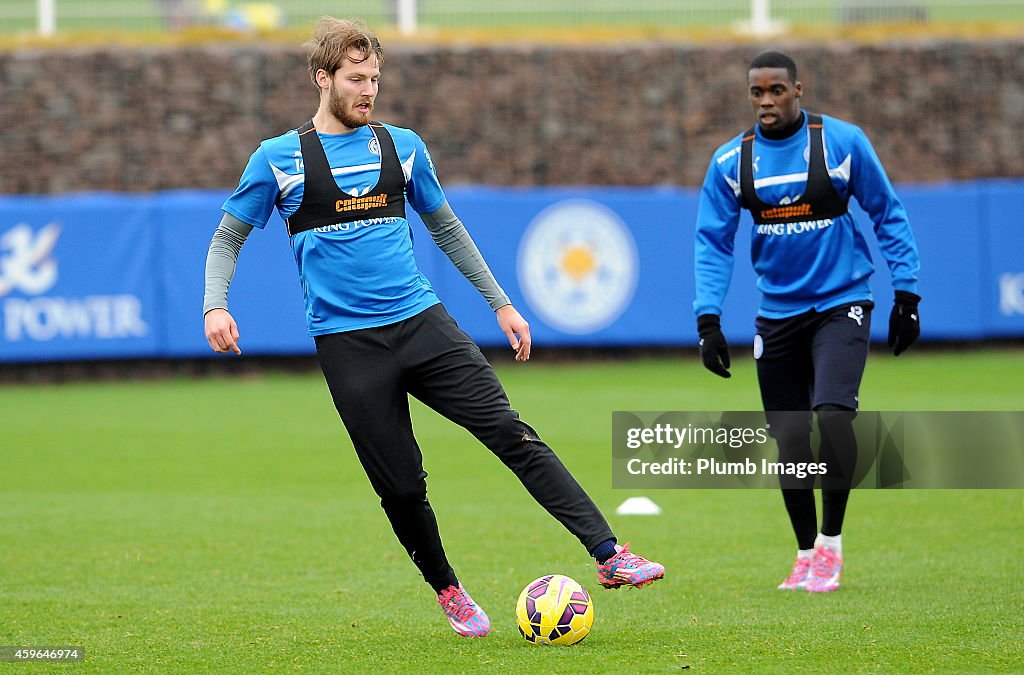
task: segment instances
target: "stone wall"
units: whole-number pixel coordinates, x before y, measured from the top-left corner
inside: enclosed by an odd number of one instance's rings
[[[754,122],[746,96],[745,67],[759,46],[627,45],[623,46],[550,47],[532,46],[471,47],[398,45],[386,53],[376,118],[416,129],[430,147],[444,184],[477,183],[524,186],[562,184],[699,185],[713,149]],[[234,186],[248,157],[260,140],[301,124],[315,111],[316,99],[300,50],[269,44],[187,48],[90,48],[0,53],[0,193],[55,193],[85,190],[137,191]],[[894,181],[920,182],[1024,175],[1024,40],[993,43],[922,41],[885,45],[785,44],[800,65],[805,107],[853,121],[866,129]]]

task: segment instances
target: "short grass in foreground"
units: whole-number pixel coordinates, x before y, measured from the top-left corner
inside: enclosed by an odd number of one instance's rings
[[[478,641],[456,637],[395,540],[354,457],[318,375],[0,388],[0,644],[83,645],[88,652],[82,670],[171,672],[279,670],[409,672],[494,671],[517,672],[708,671],[1021,671],[1020,609],[1024,604],[1022,491],[858,491],[851,500],[845,540],[847,567],[840,592],[820,597],[774,590],[790,565],[794,544],[776,491],[663,491],[650,494],[665,510],[660,518],[617,518],[613,508],[630,494],[610,489],[610,411],[616,409],[750,409],[758,406],[752,363],[738,359],[732,381],[718,380],[687,359],[610,363],[504,366],[500,370],[514,404],[556,449],[606,513],[619,534],[668,568],[666,579],[643,591],[603,591],[594,582],[592,564],[576,541],[535,505],[511,474],[464,432],[418,406],[414,411],[435,509],[456,571],[495,624],[492,636]],[[862,395],[866,409],[1021,409],[1024,405],[1024,351],[871,357]],[[581,580],[593,595],[597,618],[588,640],[572,648],[539,648],[524,642],[514,624],[515,600],[524,583],[555,572]]]

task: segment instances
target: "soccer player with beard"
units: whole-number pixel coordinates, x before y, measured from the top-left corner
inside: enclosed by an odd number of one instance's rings
[[[748,90],[757,125],[723,145],[713,154],[700,195],[696,229],[696,298],[694,304],[704,366],[721,377],[730,378],[728,347],[720,326],[721,307],[731,279],[734,239],[742,207],[750,211],[754,221],[751,256],[762,297],[755,325],[754,355],[762,401],[782,462],[811,462],[811,410],[817,417],[821,437],[820,458],[828,470],[822,481],[822,525],[818,533],[813,476],[803,481],[785,475],[781,481],[783,497],[799,547],[794,567],[779,589],[827,592],[838,589],[843,562],[841,534],[857,453],[852,424],[859,401],[859,388],[867,356],[872,302],[868,279],[874,270],[865,238],[846,208],[854,196],[872,220],[877,241],[890,270],[895,297],[889,320],[888,343],[898,357],[920,334],[917,287],[919,259],[907,215],[866,135],[858,127],[837,119],[800,110],[802,88],[793,59],[779,52],[764,52],[748,68]]]
[[[262,142],[251,157],[237,188],[223,206],[224,215],[208,252],[204,304],[206,337],[215,352],[240,354],[238,326],[227,310],[227,293],[241,246],[253,228],[264,228],[275,206],[285,221],[305,297],[307,322],[329,390],[361,463],[401,544],[433,590],[453,629],[462,636],[485,636],[491,628],[486,614],[464,590],[446,557],[428,498],[421,452],[413,433],[408,400],[409,394],[468,430],[512,470],[536,501],[578,538],[596,560],[598,580],[604,587],[642,586],[663,577],[664,567],[619,547],[606,519],[559,459],[510,405],[502,386],[480,350],[447,313],[415,262],[406,202],[420,214],[435,242],[488,301],[519,362],[531,357],[530,328],[497,283],[466,230],[446,200],[425,144],[412,130],[371,121],[384,51],[375,35],[359,23],[325,17],[317,22],[313,38],[307,45],[309,75],[319,92],[319,107],[312,119],[295,130]]]

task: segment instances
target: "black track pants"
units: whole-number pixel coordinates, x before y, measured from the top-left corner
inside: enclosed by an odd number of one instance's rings
[[[512,408],[494,371],[473,342],[439,304],[408,319],[387,326],[317,336],[317,354],[336,407],[351,438],[360,461],[398,537],[429,584],[442,589],[455,579],[442,547],[434,515],[426,496],[426,474],[410,418],[409,393],[448,419],[467,429],[516,474],[533,498],[566,527],[589,550],[614,537],[605,518],[555,454]]]

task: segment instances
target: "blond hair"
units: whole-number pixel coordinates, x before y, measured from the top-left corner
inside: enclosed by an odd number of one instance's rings
[[[343,20],[328,16],[323,16],[316,22],[312,39],[305,44],[307,55],[307,64],[311,80],[316,84],[316,72],[322,69],[332,76],[343,65],[344,59],[359,64],[375,54],[380,65],[383,59],[383,50],[378,38],[360,21]],[[353,58],[352,52],[362,55],[362,58]]]

